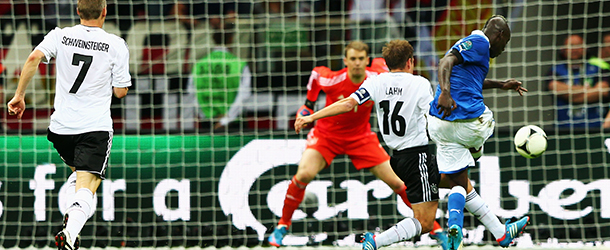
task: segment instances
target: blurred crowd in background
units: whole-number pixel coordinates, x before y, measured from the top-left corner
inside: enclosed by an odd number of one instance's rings
[[[289,129],[296,109],[302,104],[310,72],[316,66],[324,65],[334,70],[343,68],[342,49],[350,40],[361,40],[370,45],[370,58],[379,57],[384,43],[397,37],[408,40],[415,46],[416,73],[424,76],[436,85],[436,62],[456,38],[482,27],[484,20],[493,14],[503,14],[509,18],[521,18],[523,5],[519,3],[498,5],[492,1],[408,0],[351,0],[345,1],[323,0],[288,1],[270,0],[252,1],[162,0],[145,1],[109,0],[107,19],[105,29],[124,38],[130,47],[131,65],[134,86],[126,100],[114,100],[112,109],[116,129],[130,131],[207,131],[226,128],[237,130],[254,129]],[[29,52],[53,28],[73,25],[77,22],[76,1],[60,0],[38,1],[5,1],[0,1],[0,26],[2,30],[1,85],[3,92],[0,96],[2,103],[12,96],[20,68]],[[581,110],[587,110],[591,104],[596,105],[598,114],[593,126],[610,127],[610,117],[606,120],[610,104],[607,88],[608,63],[610,38],[603,29],[589,30],[584,27],[576,32],[585,41],[580,44],[583,49],[580,65],[590,58],[597,58],[591,66],[599,69],[596,82],[606,82],[579,89],[577,94],[597,97],[579,101],[556,88],[552,65],[539,75],[540,90],[549,92],[553,105],[571,103]],[[223,85],[225,98],[221,114],[206,117],[201,98],[197,98],[197,85],[192,82],[205,76],[193,75],[196,63],[220,47],[241,59],[247,67],[249,81],[244,80],[244,69],[227,78],[242,78],[241,84]],[[2,113],[2,129],[6,131],[44,130],[48,122],[48,114],[52,111],[54,72],[51,64],[40,68],[40,74],[31,87],[35,89],[29,97],[30,109],[21,123]],[[553,38],[557,47],[557,64],[567,63],[564,40],[570,36],[562,31]],[[476,2],[478,7],[468,11],[455,9]],[[571,125],[561,121],[563,115],[554,113],[560,125]],[[223,127],[217,124],[224,116]],[[236,106],[230,116],[231,104]],[[569,110],[570,116],[579,112]],[[573,85],[580,85],[579,81],[572,81]]]

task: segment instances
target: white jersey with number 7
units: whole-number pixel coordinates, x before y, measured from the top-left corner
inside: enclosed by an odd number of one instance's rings
[[[113,131],[110,113],[110,106],[113,92],[112,87],[122,88],[131,86],[131,77],[129,71],[129,50],[124,40],[116,35],[110,34],[100,28],[80,25],[61,29],[56,28],[48,33],[36,49],[44,53],[43,63],[49,63],[52,58],[56,58],[56,94],[54,104],[55,110],[51,116],[49,130],[57,134],[79,134],[94,131]]]

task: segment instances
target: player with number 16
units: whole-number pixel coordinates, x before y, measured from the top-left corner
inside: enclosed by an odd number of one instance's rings
[[[344,154],[349,156],[355,168],[359,170],[366,169],[383,181],[409,206],[411,197],[406,197],[411,187],[405,184],[392,169],[389,163],[390,157],[380,144],[376,134],[370,130],[370,113],[373,107],[373,102],[364,102],[363,104],[339,115],[318,121],[308,134],[307,139],[307,147],[303,153],[296,173],[289,184],[282,211],[282,216],[273,232],[268,239],[269,244],[278,247],[284,245],[283,239],[288,232],[293,214],[303,200],[306,187],[320,171],[329,166],[337,155]],[[347,67],[339,71],[331,71],[328,67],[321,66],[314,68],[307,86],[307,100],[297,113],[297,121],[314,113],[314,104],[321,90],[326,93],[326,107],[350,99],[350,94],[359,89],[365,79],[388,71],[382,58],[375,58],[369,68],[368,45],[360,41],[354,41],[345,46],[343,62]],[[440,225],[436,222],[436,228],[442,231]],[[299,130],[304,127],[294,127]]]
[[[331,117],[345,113],[374,100],[381,134],[388,147],[392,149],[393,154],[389,163],[394,171],[407,186],[406,195],[414,214],[413,218],[405,218],[389,229],[376,236],[369,232],[364,234],[362,250],[376,250],[380,247],[407,240],[425,233],[432,232],[435,228],[435,216],[439,200],[438,186],[440,179],[440,175],[429,146],[429,141],[426,131],[426,115],[429,109],[429,103],[433,100],[431,85],[426,78],[413,74],[414,68],[413,47],[406,40],[392,40],[383,47],[382,53],[390,72],[367,78],[358,89],[346,98],[336,102],[309,116],[298,117],[295,123],[295,130],[298,134],[304,126],[318,120],[322,121]]]

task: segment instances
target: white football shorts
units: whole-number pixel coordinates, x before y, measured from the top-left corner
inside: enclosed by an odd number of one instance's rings
[[[460,172],[468,167],[475,166],[474,159],[470,152],[470,148],[478,149],[482,147],[487,139],[493,134],[495,123],[493,116],[493,112],[487,107],[481,116],[477,118],[467,120],[451,121],[442,120],[434,116],[427,115],[429,135],[436,145],[436,153],[439,172],[445,174],[450,174]]]

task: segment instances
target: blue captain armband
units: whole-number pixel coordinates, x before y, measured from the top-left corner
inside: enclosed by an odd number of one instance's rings
[[[355,99],[359,102],[357,103],[361,104],[367,101],[371,98],[370,95],[370,93],[364,88],[360,88],[351,95],[351,96],[356,98]]]

